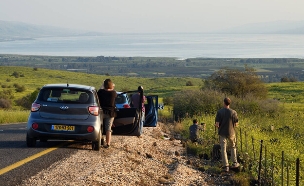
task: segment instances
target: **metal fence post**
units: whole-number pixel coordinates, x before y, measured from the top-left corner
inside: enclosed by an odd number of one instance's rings
[[[240,138],[241,148],[241,152],[243,152],[242,141],[242,131],[240,127]]]
[[[274,163],[272,162],[274,162],[273,158],[274,160],[274,155],[275,154],[271,153],[271,176],[272,184],[270,185],[274,186]]]
[[[263,144],[263,140],[261,140],[260,149],[259,160],[258,175],[258,185],[261,186],[261,181],[262,183],[261,179],[261,175],[262,161],[262,154]]]
[[[264,180],[267,180],[267,149],[265,144],[265,162],[264,169],[265,175],[264,176]]]
[[[299,172],[300,162],[299,158],[297,158],[296,163],[296,186],[299,186],[299,179],[300,175]]]
[[[253,152],[254,160],[256,160],[255,154],[254,143],[254,138],[252,136],[252,146]]]
[[[283,186],[284,184],[284,151],[282,151],[281,167],[281,185]]]

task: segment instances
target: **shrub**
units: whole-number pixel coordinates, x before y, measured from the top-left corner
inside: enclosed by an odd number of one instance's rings
[[[13,85],[15,88],[16,92],[22,92],[26,90],[24,89],[26,89],[24,85],[20,85],[16,83],[13,84]]]
[[[12,104],[11,106],[11,100],[2,98],[0,98],[0,108],[4,108],[7,109],[11,108]]]
[[[193,83],[191,81],[187,81],[186,84],[186,86],[193,86]]]
[[[173,97],[171,96],[166,96],[168,97],[164,97],[163,100],[164,105],[172,105],[173,103]]]
[[[176,93],[173,97],[173,112],[175,117],[175,121],[188,117],[191,117],[199,115],[200,116],[207,114],[215,115],[219,109],[223,107],[223,99],[228,96],[218,91],[210,90],[204,89],[206,90],[191,90],[183,91]],[[259,99],[253,95],[249,94],[246,97],[238,98],[233,96],[229,96],[232,101],[232,108],[239,113],[250,115],[267,114],[271,116],[275,116],[279,111],[278,103],[280,103],[276,100],[263,99]]]
[[[19,78],[20,74],[18,72],[14,71],[11,76],[14,76],[15,78]]]
[[[176,121],[185,117],[191,117],[196,115],[211,114],[215,114],[222,104],[222,98],[224,98],[224,94],[221,93],[216,91],[210,90],[188,90],[186,91],[181,91],[177,93],[173,96],[173,111],[175,118]]]
[[[37,90],[36,90],[33,92],[17,100],[16,101],[16,105],[21,106],[26,109],[28,109],[32,106],[31,105],[35,100],[39,92],[38,88]]]
[[[14,99],[14,95],[12,90],[2,90],[4,91],[0,92],[0,98],[7,99],[7,100]]]

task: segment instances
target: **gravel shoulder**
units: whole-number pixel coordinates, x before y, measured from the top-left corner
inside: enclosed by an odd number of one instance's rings
[[[81,185],[90,185],[92,186],[103,185],[171,185],[175,186],[182,185],[213,185],[207,183],[208,175],[190,164],[185,149],[180,140],[165,138],[159,126],[155,128],[144,128],[144,134],[140,137],[113,136],[111,147],[108,150],[103,148],[98,152],[90,150],[90,144],[83,145],[81,149],[70,157],[55,163],[45,170],[43,170],[27,180],[24,180],[21,185],[29,186],[30,185],[64,185],[68,186]]]

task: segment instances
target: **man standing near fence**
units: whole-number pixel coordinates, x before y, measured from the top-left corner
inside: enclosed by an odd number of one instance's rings
[[[239,167],[239,163],[237,162],[236,145],[236,133],[235,128],[238,124],[238,121],[237,112],[229,107],[231,102],[230,98],[225,97],[224,101],[223,106],[224,107],[219,110],[218,111],[215,120],[215,125],[218,129],[218,134],[220,138],[221,153],[222,157],[222,162],[224,171],[228,172],[229,170],[229,164],[227,155],[227,151],[226,149],[229,142],[230,144],[231,150],[231,154],[232,168],[236,168]]]

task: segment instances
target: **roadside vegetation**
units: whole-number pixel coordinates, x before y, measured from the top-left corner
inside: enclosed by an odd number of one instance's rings
[[[237,111],[239,116],[239,127],[237,128],[238,150],[239,159],[242,164],[243,177],[236,176],[234,179],[238,179],[244,185],[249,185],[257,182],[259,162],[262,162],[262,175],[261,182],[265,185],[287,183],[295,186],[295,165],[298,157],[303,162],[304,156],[304,128],[301,124],[304,118],[303,111],[303,100],[304,83],[285,83],[265,84],[259,80],[253,70],[245,68],[243,71],[232,69],[224,69],[216,72],[208,78],[203,87],[199,90],[193,90],[181,91],[174,94],[172,102],[173,111],[175,122],[174,126],[171,126],[171,131],[176,134],[180,134],[185,142],[189,153],[201,157],[210,163],[213,144],[218,144],[218,136],[214,123],[216,111],[222,107],[224,97],[229,97],[233,100],[231,107]],[[198,119],[200,123],[205,123],[206,128],[202,135],[202,143],[198,144],[194,144],[189,141],[189,128],[194,118]],[[262,150],[262,160],[259,159],[259,155],[261,143],[263,143]],[[303,163],[300,163],[301,176],[303,174]],[[203,169],[214,169],[214,167],[207,167]],[[303,177],[300,177],[300,182],[304,182]],[[282,154],[286,155],[282,159]]]

